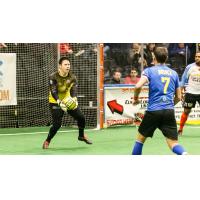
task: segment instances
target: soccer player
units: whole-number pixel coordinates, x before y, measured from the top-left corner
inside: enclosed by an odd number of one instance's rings
[[[166,139],[166,141],[169,147],[175,154],[180,155],[187,154],[183,147],[178,143],[178,137],[177,126],[175,118],[174,109],[174,103],[175,103],[181,100],[181,93],[179,85],[179,79],[177,73],[173,70],[169,68],[165,65],[168,55],[168,50],[164,47],[157,47],[154,52],[155,56],[154,61],[155,66],[150,67],[145,69],[142,74],[140,81],[136,85],[134,92],[134,99],[133,104],[139,104],[139,96],[141,89],[144,84],[148,83],[149,87],[149,98],[147,110],[145,114],[141,124],[139,127],[138,132],[132,153],[132,155],[141,155],[142,153],[143,145],[147,137],[152,137],[156,129],[159,128],[162,132]]]
[[[58,71],[57,71],[50,75],[49,83],[50,87],[49,98],[49,103],[53,121],[53,124],[50,129],[47,137],[43,144],[43,149],[47,149],[53,137],[54,137],[61,126],[63,116],[65,112],[66,112],[74,118],[77,122],[79,130],[79,133],[78,140],[83,141],[87,144],[92,144],[92,143],[87,137],[84,132],[85,124],[85,118],[83,114],[79,109],[76,95],[77,91],[77,81],[75,76],[70,70],[70,63],[67,57],[61,57],[59,61]],[[65,99],[69,99],[65,101]],[[66,105],[68,105],[68,109],[67,107]],[[70,98],[65,98],[68,97]]]
[[[183,128],[187,120],[192,108],[194,108],[197,102],[198,102],[200,106],[200,51],[197,51],[195,57],[195,63],[193,63],[187,66],[182,76],[181,84],[182,94],[186,93],[185,94],[185,95],[183,103],[184,110],[181,116],[180,125],[178,132],[181,136],[183,132]]]

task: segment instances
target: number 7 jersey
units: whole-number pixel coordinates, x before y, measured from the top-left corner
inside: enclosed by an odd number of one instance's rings
[[[142,74],[142,76],[144,76],[148,79],[149,89],[149,98],[147,110],[150,111],[162,110],[167,109],[174,109],[174,97],[176,90],[179,86],[179,80],[178,75],[176,72],[165,65],[157,65],[145,69]]]

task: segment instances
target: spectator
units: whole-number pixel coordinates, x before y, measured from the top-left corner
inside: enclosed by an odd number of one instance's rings
[[[133,43],[131,48],[128,53],[128,59],[127,57],[128,63],[129,64],[138,68],[140,66],[141,62],[141,55],[140,53],[141,49],[141,45],[138,43]]]
[[[60,43],[60,53],[63,54],[69,54],[73,53],[73,51],[69,43]]]
[[[155,43],[148,43],[145,50],[144,51],[144,57],[147,63],[148,68],[149,67],[154,65],[153,61],[154,55]]]
[[[121,74],[120,70],[116,69],[113,73],[113,76],[109,83],[112,84],[120,84],[121,82]]]
[[[195,58],[197,47],[196,45],[198,44],[192,43],[187,43],[186,46],[187,44],[189,51],[190,49],[190,58],[188,60],[188,64],[190,64],[194,62],[195,62]]]
[[[137,84],[137,83],[140,79],[138,76],[138,72],[136,68],[133,67],[130,72],[130,75],[127,76],[124,81],[124,84]]]
[[[169,45],[169,61],[171,65],[178,74],[180,78],[190,57],[190,51],[184,43],[174,43]]]
[[[139,74],[140,75],[141,73],[141,71],[142,61],[143,63],[144,68],[146,65],[147,67],[146,60],[142,60],[141,55],[141,45],[138,43],[133,43],[132,46],[133,47],[129,50],[127,60],[129,65],[136,67]]]

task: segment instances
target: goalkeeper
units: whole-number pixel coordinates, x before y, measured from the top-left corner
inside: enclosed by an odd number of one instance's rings
[[[52,116],[53,124],[50,129],[47,137],[43,144],[43,149],[47,149],[53,137],[54,137],[61,126],[64,113],[66,112],[74,118],[77,122],[79,130],[79,133],[78,140],[83,141],[87,144],[92,144],[92,143],[87,137],[85,133],[84,135],[85,121],[85,117],[79,108],[76,95],[77,91],[77,83],[75,75],[71,73],[70,68],[70,63],[67,57],[61,57],[59,61],[58,71],[50,75],[49,83],[50,87],[49,98],[49,103]]]

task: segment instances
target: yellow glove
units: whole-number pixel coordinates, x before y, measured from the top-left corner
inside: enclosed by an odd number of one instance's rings
[[[61,109],[65,112],[67,111],[67,107],[66,106],[62,101],[58,99],[57,102]]]
[[[62,100],[62,103],[66,106],[67,110],[73,110],[77,108],[78,106],[77,98],[75,97],[71,98],[73,97],[70,96],[65,98]]]

